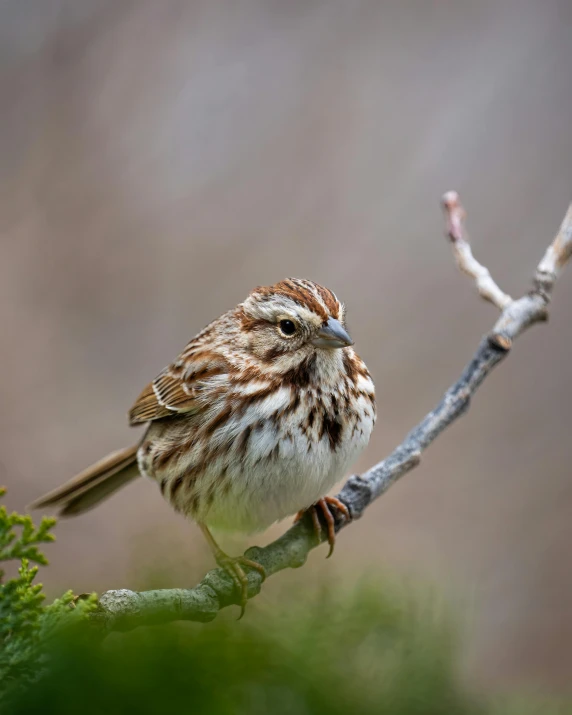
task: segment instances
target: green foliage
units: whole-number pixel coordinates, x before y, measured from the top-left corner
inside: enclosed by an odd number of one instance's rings
[[[94,607],[94,598],[81,603],[79,609],[75,609],[74,599],[71,590],[49,605],[44,605],[45,597],[41,584],[34,584],[39,565],[47,565],[47,560],[37,545],[52,542],[55,538],[51,531],[55,524],[55,519],[44,517],[36,529],[30,517],[14,513],[9,514],[5,507],[0,506],[0,562],[20,561],[20,566],[15,577],[4,582],[5,571],[0,570],[0,701],[12,688],[22,688],[37,679],[42,672],[46,646],[61,623],[70,623]],[[69,618],[72,607],[75,612],[73,620]],[[5,489],[0,488],[0,497],[4,497]]]
[[[47,563],[36,545],[52,541],[53,520],[44,520],[36,530],[29,519],[0,510],[0,538],[2,559],[15,558],[20,561],[19,575],[0,586],[0,709],[3,715],[27,715],[31,713],[56,713],[60,715],[116,715],[133,712],[142,715],[169,712],[220,715],[311,714],[346,715],[350,713],[385,715],[520,715],[537,712],[529,703],[492,706],[462,685],[456,665],[458,659],[454,631],[430,594],[415,592],[388,582],[334,583],[314,593],[301,576],[298,587],[270,600],[261,595],[250,605],[245,619],[236,623],[233,613],[221,613],[215,622],[205,625],[182,623],[111,634],[104,639],[98,625],[88,625],[86,617],[95,606],[95,597],[76,602],[70,591],[53,603],[45,606],[41,585],[34,584],[38,564]],[[542,714],[566,712],[543,704]]]
[[[41,565],[47,565],[47,561],[44,555],[38,550],[38,544],[54,542],[55,538],[51,531],[57,521],[52,518],[44,517],[38,528],[34,527],[31,517],[14,513],[9,514],[5,506],[0,506],[0,561],[5,562],[11,560],[23,559]],[[5,488],[0,488],[0,499],[6,494]],[[0,580],[5,573],[0,569]]]
[[[221,714],[322,713],[345,715],[350,712],[402,715],[478,715],[484,711],[478,702],[458,685],[454,664],[454,649],[451,636],[441,623],[426,622],[423,613],[417,613],[405,595],[364,582],[348,590],[339,585],[302,602],[293,595],[279,607],[249,609],[246,620],[237,623],[230,614],[208,625],[179,624],[166,628],[152,628],[110,635],[104,642],[77,634],[56,642],[50,653],[50,671],[12,704],[12,714],[48,711],[63,715],[136,712],[140,715],[165,712]]]

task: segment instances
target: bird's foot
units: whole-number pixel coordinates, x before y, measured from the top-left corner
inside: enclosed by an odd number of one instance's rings
[[[321,513],[326,524],[326,529],[327,539],[329,546],[328,558],[333,554],[336,539],[335,524],[335,520],[336,514],[342,516],[344,521],[351,521],[351,515],[348,508],[342,501],[335,497],[330,496],[326,496],[307,509],[299,512],[294,520],[296,522],[303,518],[306,514],[310,514],[318,543],[320,543],[322,538],[322,527],[319,515]]]
[[[243,556],[233,557],[229,556],[221,550],[218,550],[215,556],[218,566],[224,569],[234,581],[240,593],[240,601],[239,603],[241,610],[238,620],[242,618],[245,612],[245,609],[248,598],[248,579],[243,567],[254,569],[261,575],[263,582],[266,578],[266,572],[263,566],[257,562]]]

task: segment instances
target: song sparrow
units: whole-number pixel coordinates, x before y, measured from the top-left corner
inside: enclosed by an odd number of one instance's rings
[[[162,495],[176,510],[198,522],[218,563],[229,572],[241,590],[242,610],[246,601],[247,583],[243,565],[265,572],[260,565],[243,557],[230,558],[220,549],[208,528],[249,532],[259,531],[286,516],[311,509],[314,525],[320,535],[319,507],[325,519],[331,555],[335,537],[333,508],[344,518],[349,518],[348,508],[335,498],[323,496],[345,472],[368,442],[375,420],[374,386],[367,368],[351,347],[353,343],[344,326],[344,307],[330,290],[308,280],[288,279],[271,286],[255,288],[244,302],[215,320],[190,341],[178,358],[144,389],[129,413],[131,425],[149,424],[139,444],[111,454],[34,504],[34,508],[57,506],[63,516],[82,514],[140,474],[158,482]]]

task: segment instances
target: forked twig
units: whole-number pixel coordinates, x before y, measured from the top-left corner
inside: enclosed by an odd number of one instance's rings
[[[456,193],[447,191],[442,200],[448,233],[459,268],[474,279],[480,295],[501,310],[501,314],[490,333],[484,337],[459,379],[448,389],[440,403],[409,433],[401,444],[385,459],[360,476],[351,477],[337,496],[348,508],[354,520],[361,517],[368,505],[382,494],[396,481],[419,464],[421,453],[455,420],[468,409],[471,396],[495,366],[507,356],[515,339],[530,326],[547,319],[549,304],[557,277],[572,255],[572,203],[558,233],[541,260],[534,275],[532,291],[515,301],[500,289],[488,270],[474,258],[464,224],[465,212]],[[107,630],[128,630],[139,626],[178,620],[209,621],[214,619],[219,610],[239,601],[233,583],[223,570],[216,569],[209,572],[196,587],[188,589],[173,589],[138,592],[123,589],[108,591],[99,598],[99,609],[94,616]],[[264,566],[267,577],[285,568],[301,567],[305,562],[309,551],[317,546],[315,533],[310,524],[304,520],[297,523],[279,538],[264,548],[252,547],[245,554]],[[260,591],[261,575],[251,570],[248,574],[250,599]],[[337,521],[336,527],[338,531],[350,522]]]

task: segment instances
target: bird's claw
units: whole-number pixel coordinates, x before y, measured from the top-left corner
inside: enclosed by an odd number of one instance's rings
[[[299,512],[294,521],[299,521],[305,514],[310,513],[315,534],[319,544],[322,538],[322,527],[319,516],[319,509],[326,523],[326,529],[327,539],[329,546],[328,558],[333,554],[336,539],[335,524],[335,514],[337,513],[343,516],[344,521],[351,521],[351,515],[348,508],[342,501],[335,497],[330,496],[326,496],[307,509]]]
[[[257,562],[243,556],[231,557],[221,551],[216,554],[216,561],[219,567],[223,568],[233,580],[237,587],[240,593],[240,606],[241,610],[238,619],[239,620],[243,617],[248,597],[248,579],[243,567],[251,568],[257,571],[262,577],[262,583],[266,578],[266,572],[263,566]]]

